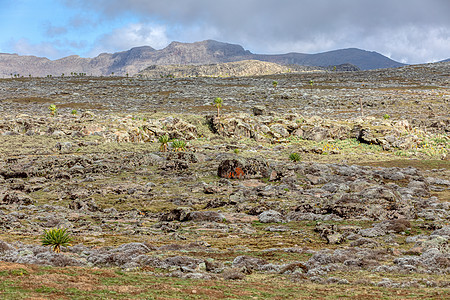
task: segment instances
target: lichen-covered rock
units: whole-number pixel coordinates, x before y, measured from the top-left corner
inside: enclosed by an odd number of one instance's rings
[[[226,219],[225,218],[222,214],[214,211],[193,211],[195,212],[190,212],[188,216],[188,220],[197,221],[220,222]]]
[[[218,169],[217,175],[222,178],[236,179],[263,178],[270,176],[270,169],[268,163],[262,158],[251,158],[235,157],[237,158],[226,159],[220,162]]]
[[[187,207],[179,207],[177,208],[172,210],[168,213],[163,214],[160,218],[160,221],[187,221],[191,212],[191,208]]]
[[[373,220],[379,220],[403,218],[404,219],[412,219],[415,214],[414,206],[406,200],[401,197],[397,192],[382,186],[372,186],[362,190],[358,193],[343,193],[337,194],[331,199],[325,200],[324,208],[327,212],[335,214],[343,218],[369,218]]]
[[[262,223],[281,223],[285,221],[285,220],[281,213],[278,212],[273,210],[269,210],[261,213],[258,217],[259,221]]]
[[[272,133],[275,138],[285,138],[289,136],[289,133],[287,129],[281,124],[272,124],[274,125],[270,126],[270,129]]]
[[[2,194],[0,192],[0,203],[9,204],[13,204],[30,205],[34,203],[33,199],[31,197],[24,193],[20,191],[6,191],[6,192]]]

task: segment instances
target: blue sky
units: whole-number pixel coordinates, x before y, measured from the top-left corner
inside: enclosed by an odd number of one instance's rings
[[[301,0],[173,0],[169,1],[139,0],[0,0],[0,52],[42,56],[55,59],[74,54],[84,57],[93,57],[103,52],[115,52],[127,50],[133,47],[147,45],[157,49],[163,48],[173,41],[192,42],[210,39],[238,44],[255,53],[285,53],[290,52],[313,53],[352,47],[378,52],[395,60],[407,63],[425,63],[450,58],[450,0],[322,0],[309,1]]]

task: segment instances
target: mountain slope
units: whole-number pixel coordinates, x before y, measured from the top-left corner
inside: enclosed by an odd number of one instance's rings
[[[338,50],[315,54],[292,53],[275,55],[254,54],[239,45],[226,43],[210,40],[200,42],[188,43],[173,42],[163,49],[156,50],[148,46],[138,47],[112,54],[103,53],[94,58],[82,58],[75,55],[52,61],[46,58],[31,56],[21,56],[14,54],[0,54],[0,77],[8,77],[12,74],[19,74],[23,76],[44,76],[48,75],[59,76],[64,73],[66,76],[72,73],[85,73],[89,75],[109,75],[113,73],[120,75],[133,75],[146,68],[153,65],[197,65],[214,64],[248,60],[257,60],[286,65],[323,66],[322,67],[345,64],[352,64],[363,70],[381,68],[399,67],[403,65],[375,52],[371,52],[353,48]]]

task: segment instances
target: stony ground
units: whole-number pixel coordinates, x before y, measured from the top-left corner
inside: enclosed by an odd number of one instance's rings
[[[343,296],[358,298],[449,298],[450,239],[449,105],[449,63],[362,72],[323,72],[240,78],[172,78],[148,80],[117,77],[89,78],[29,78],[0,80],[0,261],[0,295],[10,299],[36,298],[79,299],[99,298],[200,299],[206,298],[239,299],[337,298]],[[43,231],[55,227],[67,228],[74,239],[73,245],[56,254],[39,244]],[[220,118],[211,103],[215,97],[223,97]],[[157,137],[169,135],[168,151],[163,151]],[[186,149],[176,149],[173,140],[187,141]],[[53,103],[58,108],[52,116],[48,108]],[[295,152],[300,158],[299,162],[290,159]]]

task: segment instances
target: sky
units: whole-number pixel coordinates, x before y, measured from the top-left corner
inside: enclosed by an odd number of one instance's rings
[[[16,53],[22,55],[32,55],[56,59],[71,55],[79,55],[83,57],[94,57],[103,52],[113,53],[144,45],[159,49],[166,47],[171,41],[193,42],[211,39],[240,45],[254,53],[269,54],[296,52],[303,53],[316,53],[345,48],[357,48],[378,52],[397,61],[410,64],[433,62],[450,58],[450,0],[236,0],[40,0],[0,0],[0,53]]]

